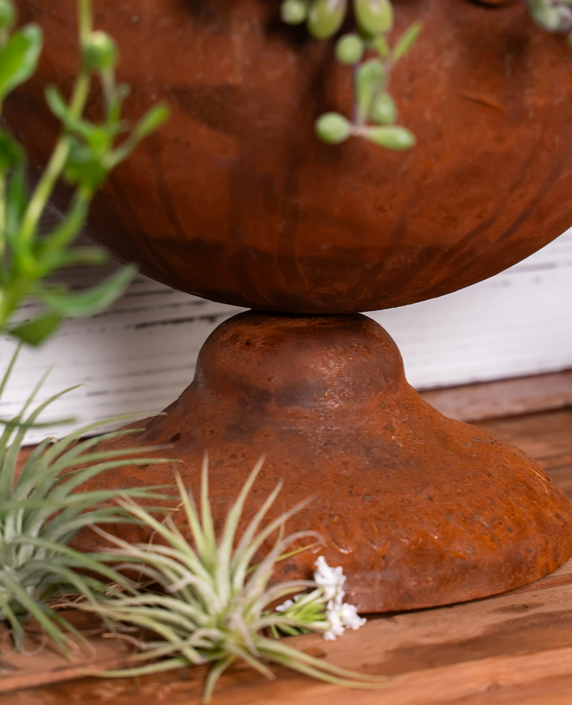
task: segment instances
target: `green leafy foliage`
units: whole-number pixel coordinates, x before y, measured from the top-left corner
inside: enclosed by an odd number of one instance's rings
[[[16,14],[14,6],[10,0],[0,0],[0,30],[4,30],[9,29],[15,24],[16,18]]]
[[[67,287],[54,282],[54,277],[61,269],[80,262],[96,265],[104,262],[105,258],[91,249],[74,250],[73,245],[86,220],[91,200],[112,169],[129,156],[141,141],[158,128],[168,118],[168,109],[162,105],[152,107],[132,129],[121,118],[123,103],[129,92],[128,86],[116,83],[115,68],[119,58],[117,46],[111,37],[104,32],[91,30],[91,0],[78,0],[82,63],[71,97],[68,102],[53,85],[46,89],[46,99],[52,111],[62,124],[62,131],[46,168],[33,193],[29,195],[26,186],[26,158],[23,150],[6,129],[0,128],[0,333],[6,333],[30,345],[39,345],[56,330],[61,320],[67,316],[86,316],[100,312],[122,293],[135,272],[133,267],[125,268],[90,291],[76,294]],[[35,71],[42,48],[42,33],[36,25],[28,25],[10,35],[7,30],[13,23],[14,7],[10,0],[0,0],[0,103],[7,94],[30,77]],[[73,193],[62,222],[46,234],[41,232],[40,221],[57,182],[63,178],[73,187]],[[83,115],[91,85],[94,80],[101,82],[104,98],[104,113],[100,122],[90,122]],[[44,304],[46,310],[35,319],[18,326],[12,322],[15,311],[30,296]]]
[[[89,425],[76,431],[59,441],[48,438],[33,451],[21,471],[17,473],[17,462],[27,429],[38,426],[39,415],[66,392],[51,397],[28,414],[29,408],[42,385],[42,379],[18,416],[4,423],[4,430],[0,437],[0,621],[8,620],[17,646],[21,646],[27,619],[32,615],[63,652],[69,653],[69,634],[82,638],[65,619],[46,603],[50,598],[62,592],[80,594],[92,602],[96,593],[110,592],[109,582],[117,584],[123,591],[132,589],[128,580],[106,565],[106,554],[85,554],[70,548],[69,544],[81,529],[95,523],[129,523],[134,521],[133,514],[109,501],[115,499],[117,490],[81,492],[81,487],[86,481],[106,472],[142,463],[168,462],[140,456],[158,447],[105,451],[93,447],[100,441],[114,438],[127,432],[120,431],[85,440],[80,438],[103,425],[130,417],[123,417]],[[145,500],[165,499],[158,486],[125,490],[123,496]],[[5,388],[16,359],[17,352],[0,384],[0,397]]]
[[[0,100],[4,100],[7,94],[26,81],[36,70],[43,42],[42,33],[39,27],[30,25],[12,34],[0,51]]]
[[[309,630],[325,632],[332,628],[326,617],[325,604],[329,598],[316,582],[296,580],[268,586],[276,562],[283,558],[285,550],[300,539],[317,535],[309,530],[284,536],[284,525],[291,516],[308,504],[308,499],[263,526],[264,521],[280,490],[280,483],[263,503],[239,537],[237,532],[247,497],[263,464],[261,460],[249,476],[229,511],[220,537],[216,537],[208,493],[208,470],[205,458],[199,511],[192,496],[179,478],[180,506],[186,521],[186,531],[192,538],[191,545],[170,516],[161,522],[128,497],[118,500],[121,508],[154,533],[156,542],[134,545],[98,530],[113,545],[116,560],[133,574],[144,576],[155,589],[143,592],[132,581],[128,594],[103,596],[76,606],[104,617],[108,622],[130,626],[128,641],[139,647],[139,654],[133,656],[134,666],[126,670],[98,673],[103,676],[135,676],[204,663],[212,664],[205,687],[204,701],[209,703],[219,676],[237,659],[241,659],[269,678],[274,677],[265,662],[278,663],[327,682],[357,688],[378,688],[387,685],[390,679],[351,672],[315,658],[264,635],[265,631],[296,633]],[[316,588],[281,612],[270,609],[271,604],[308,587]],[[273,546],[260,563],[253,562],[257,553],[275,535]],[[148,636],[134,637],[133,626]]]
[[[54,289],[44,291],[40,294],[41,300],[45,302],[50,308],[61,316],[78,317],[90,316],[106,308],[116,298],[117,292],[123,290],[131,279],[134,269],[130,267],[126,267],[112,275],[97,286],[84,293],[73,295],[64,290],[60,292]]]
[[[52,334],[59,326],[61,322],[61,317],[55,314],[46,314],[35,319],[35,320],[9,329],[11,336],[28,345],[33,346],[38,346],[41,342]]]

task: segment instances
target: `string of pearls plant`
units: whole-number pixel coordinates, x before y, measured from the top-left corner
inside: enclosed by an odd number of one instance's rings
[[[572,47],[572,0],[526,0],[527,5],[534,20],[544,31],[553,32],[566,33],[568,42]]]
[[[282,0],[281,17],[285,23],[293,25],[305,24],[309,32],[318,39],[328,39],[336,36],[349,19],[353,23],[355,29],[336,38],[335,54],[338,61],[344,65],[352,67],[354,91],[353,112],[351,119],[337,112],[328,112],[319,117],[315,126],[318,137],[327,144],[340,144],[352,137],[362,138],[389,150],[404,151],[414,147],[416,140],[414,134],[406,128],[397,124],[398,110],[389,90],[393,69],[413,46],[421,30],[421,24],[415,21],[392,46],[389,36],[394,26],[394,9],[391,0]],[[572,45],[572,0],[524,0],[534,21],[543,29],[550,32],[563,32],[568,34],[568,42]]]
[[[355,31],[344,34],[337,39],[335,51],[337,59],[344,65],[353,67],[354,87],[353,118],[349,119],[337,112],[329,112],[319,117],[316,123],[316,133],[321,140],[330,144],[342,143],[352,136],[362,138],[387,149],[401,151],[410,149],[415,143],[415,137],[410,130],[396,124],[398,115],[395,103],[389,92],[389,86],[393,69],[413,45],[421,29],[419,22],[411,25],[392,48],[388,36],[393,27],[394,13],[391,0],[350,0],[356,25]],[[287,24],[300,24],[305,23],[311,34],[318,39],[327,39],[335,35],[341,28],[349,11],[348,0],[284,0],[281,6],[281,17]]]

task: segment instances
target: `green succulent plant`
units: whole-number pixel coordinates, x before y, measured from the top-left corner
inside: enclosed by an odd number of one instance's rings
[[[0,439],[0,622],[7,619],[17,647],[21,647],[26,620],[32,616],[65,654],[70,653],[70,635],[81,639],[80,634],[57,612],[48,605],[49,599],[61,592],[77,592],[92,601],[96,593],[109,591],[108,582],[117,583],[124,590],[130,590],[130,583],[121,575],[107,566],[105,554],[82,553],[68,546],[81,529],[92,524],[127,523],[135,521],[132,513],[117,505],[101,506],[116,497],[117,491],[81,491],[81,486],[89,479],[118,468],[156,461],[141,456],[158,447],[108,451],[97,450],[93,447],[102,440],[118,437],[127,431],[118,431],[80,441],[83,435],[91,433],[104,424],[133,417],[122,417],[88,425],[59,440],[47,438],[35,448],[18,473],[18,459],[26,431],[37,423],[43,411],[70,389],[53,396],[32,411],[28,410],[42,384],[42,379],[17,417],[5,423]],[[125,490],[124,497],[149,501],[165,498],[158,486]],[[0,382],[0,396],[5,389],[17,354]]]
[[[72,247],[85,222],[91,201],[111,170],[130,155],[140,141],[159,127],[169,115],[164,105],[155,105],[131,131],[120,116],[130,87],[116,82],[115,69],[119,59],[118,49],[110,35],[92,28],[91,0],[78,0],[79,30],[82,58],[79,72],[69,102],[52,85],[46,89],[46,99],[52,111],[61,122],[62,132],[52,151],[51,158],[30,196],[26,182],[27,161],[24,150],[5,127],[0,128],[0,333],[6,333],[30,345],[38,345],[56,330],[63,318],[92,315],[106,308],[124,289],[134,274],[134,267],[123,268],[96,287],[81,293],[72,293],[67,285],[54,283],[53,277],[63,268],[80,263],[100,264],[106,261],[106,255],[97,248]],[[0,0],[0,113],[5,100],[13,90],[29,79],[35,71],[41,54],[43,40],[41,29],[32,24],[13,31],[17,13],[11,0]],[[50,232],[42,232],[42,217],[57,184],[62,179],[68,183],[73,192],[63,219]],[[83,116],[88,96],[95,79],[101,84],[104,98],[104,112],[101,122],[92,123]],[[14,313],[29,296],[44,304],[44,312],[32,321],[13,323]]]
[[[340,63],[353,67],[354,103],[351,119],[336,112],[328,112],[318,118],[315,126],[317,137],[329,144],[339,144],[354,136],[394,151],[410,150],[416,143],[415,135],[407,128],[397,125],[398,111],[389,91],[393,68],[413,46],[421,30],[421,23],[413,23],[392,46],[388,40],[394,24],[394,8],[391,0],[281,0],[281,18],[285,23],[293,25],[305,24],[309,32],[318,39],[330,39],[340,31],[348,18],[353,26],[350,32],[337,37],[334,55]],[[524,0],[534,21],[545,31],[567,33],[569,42],[572,46],[572,0]]]
[[[263,522],[280,490],[280,483],[263,503],[239,537],[237,531],[248,494],[262,466],[262,461],[254,468],[228,512],[225,525],[219,538],[215,534],[208,494],[207,461],[203,465],[200,511],[179,477],[180,503],[192,541],[192,546],[176,525],[172,516],[160,521],[130,498],[119,499],[120,508],[154,533],[158,541],[133,545],[96,528],[114,548],[109,550],[121,564],[118,568],[148,579],[148,589],[144,592],[132,581],[128,595],[98,596],[96,600],[74,606],[99,615],[114,624],[129,626],[128,641],[140,650],[132,659],[144,663],[125,670],[101,672],[100,676],[136,676],[205,663],[212,663],[204,691],[204,701],[209,703],[220,675],[238,658],[269,678],[274,677],[267,663],[276,663],[330,683],[357,688],[378,688],[388,685],[390,679],[351,672],[297,650],[265,633],[299,633],[305,631],[331,632],[333,626],[330,614],[339,593],[335,585],[322,586],[315,581],[295,580],[268,586],[276,562],[293,553],[284,553],[299,539],[319,536],[310,530],[284,536],[284,525],[291,516],[309,503],[307,499],[262,527]],[[312,592],[287,603],[277,610],[270,608],[274,602],[313,587]],[[349,608],[352,613],[346,621],[347,628],[357,628],[355,609],[340,602],[335,606],[340,614]],[[254,563],[255,555],[273,535],[277,535],[272,548],[260,563]],[[156,637],[134,638],[133,626]],[[332,570],[326,567],[337,581],[342,569]]]
[[[336,42],[335,52],[337,60],[344,65],[353,66],[354,84],[354,103],[352,120],[336,112],[328,112],[317,119],[315,128],[319,139],[330,144],[340,144],[352,136],[362,138],[392,151],[403,151],[415,146],[415,136],[407,128],[397,125],[398,112],[395,104],[388,91],[393,69],[414,44],[422,27],[418,22],[410,26],[392,48],[388,36],[393,27],[394,10],[390,0],[351,0],[354,30],[339,37]],[[327,39],[334,36],[341,28],[349,11],[348,0],[284,0],[281,7],[282,20],[289,24],[300,24],[305,23],[310,33],[318,39]]]
[[[572,0],[526,0],[526,3],[532,17],[539,26],[546,31],[553,32],[567,33],[568,37],[568,41],[572,44]]]

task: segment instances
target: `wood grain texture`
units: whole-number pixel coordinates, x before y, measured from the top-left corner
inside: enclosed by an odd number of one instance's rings
[[[388,687],[381,691],[350,691],[321,684],[276,667],[277,681],[269,682],[246,667],[238,666],[222,679],[213,705],[333,705],[443,705],[571,705],[572,696],[572,560],[547,578],[497,597],[464,604],[373,618],[358,632],[349,632],[343,639],[329,643],[314,635],[290,639],[288,643],[345,667],[389,676]],[[128,705],[149,705],[165,701],[171,705],[199,704],[205,669],[185,669],[176,672],[138,679],[103,680],[86,678],[8,692],[9,679],[24,675],[12,672],[0,679],[1,705],[66,705],[70,703]],[[572,408],[484,422],[479,425],[500,439],[511,443],[534,455],[563,489],[572,495]],[[62,677],[77,676],[77,670],[58,674]],[[124,659],[124,653],[117,652],[117,659]],[[36,684],[42,680],[36,673]]]
[[[446,416],[468,422],[473,422],[513,415],[552,410],[572,406],[572,370],[567,370],[562,372],[542,375],[537,375],[477,384],[464,385],[451,388],[422,391],[421,394],[425,400]]]

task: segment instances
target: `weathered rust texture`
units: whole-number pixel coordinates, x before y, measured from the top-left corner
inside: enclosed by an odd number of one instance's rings
[[[537,250],[572,225],[572,56],[563,38],[538,31],[521,2],[493,9],[460,0],[397,0],[397,34],[416,18],[425,26],[417,46],[397,68],[392,88],[400,110],[400,122],[415,131],[419,145],[408,154],[394,154],[355,139],[335,148],[319,143],[312,130],[315,119],[326,110],[351,111],[351,72],[335,63],[332,43],[309,41],[305,29],[287,27],[279,21],[279,3],[254,0],[98,0],[96,22],[117,37],[123,56],[119,77],[133,85],[127,116],[135,119],[155,100],[165,100],[174,108],[170,122],[113,174],[94,206],[90,232],[122,259],[138,261],[145,273],[176,288],[211,299],[271,311],[345,316],[304,316],[252,313],[239,316],[218,329],[204,346],[194,384],[138,438],[126,438],[117,444],[173,442],[185,480],[196,489],[203,450],[209,450],[214,504],[219,521],[260,454],[269,454],[251,506],[284,479],[277,511],[292,507],[302,496],[315,495],[314,502],[291,522],[291,528],[318,528],[327,540],[326,558],[349,573],[353,600],[362,611],[400,610],[472,599],[522,585],[558,567],[572,553],[571,506],[534,461],[479,430],[444,418],[421,400],[404,379],[399,353],[390,339],[374,322],[352,312],[403,305],[448,293],[495,274]],[[46,49],[39,72],[6,104],[6,118],[29,150],[34,168],[44,163],[59,128],[44,104],[44,84],[55,81],[68,92],[77,67],[75,0],[17,0],[22,21],[37,20],[46,31]],[[171,483],[176,466],[153,466],[116,473],[104,481],[115,485]],[[308,574],[318,548],[283,565],[282,577]],[[90,115],[102,108],[94,93]]]
[[[310,574],[316,555],[322,552],[331,565],[342,565],[348,577],[350,598],[364,612],[404,610],[473,599],[504,591],[540,578],[560,566],[572,553],[572,507],[538,464],[516,448],[497,441],[482,430],[444,417],[423,401],[405,380],[400,354],[391,338],[379,325],[361,314],[311,317],[249,312],[234,317],[215,330],[202,348],[194,381],[165,414],[146,422],[146,431],[136,438],[124,436],[116,445],[171,443],[182,464],[129,469],[96,480],[113,487],[171,483],[177,470],[197,493],[203,452],[209,452],[212,505],[219,525],[252,467],[263,454],[267,456],[264,470],[255,485],[248,508],[251,516],[280,479],[285,481],[274,514],[290,508],[305,497],[314,496],[313,502],[288,523],[289,530],[316,529],[326,538],[326,549],[317,548],[286,561],[278,576],[287,579]],[[82,538],[83,547],[92,547],[87,536]]]
[[[494,275],[539,249],[572,225],[572,54],[563,36],[541,32],[531,20],[522,1],[495,8],[461,0],[396,0],[396,36],[415,19],[424,23],[417,45],[397,68],[391,88],[400,110],[400,122],[414,131],[419,143],[410,153],[392,153],[355,138],[336,148],[319,142],[312,131],[315,119],[328,109],[352,114],[351,71],[335,62],[332,43],[310,40],[305,28],[288,27],[279,21],[279,1],[243,0],[97,0],[96,24],[116,36],[122,51],[120,77],[133,85],[127,116],[134,119],[156,100],[166,100],[174,109],[171,120],[114,173],[97,202],[91,218],[92,234],[122,259],[138,261],[145,273],[171,286],[210,299],[259,309],[314,313],[342,313],[393,307],[439,296]],[[44,102],[44,85],[54,81],[68,91],[77,66],[75,0],[17,0],[22,21],[37,20],[46,31],[46,49],[39,72],[7,105],[8,120],[25,142],[35,164],[44,162],[58,129]],[[91,114],[96,115],[101,106],[95,96]]]

